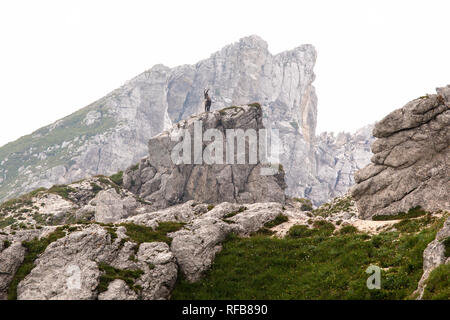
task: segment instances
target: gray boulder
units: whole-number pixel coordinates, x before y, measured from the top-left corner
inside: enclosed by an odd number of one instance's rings
[[[134,299],[167,299],[176,282],[178,268],[167,244],[158,242],[150,243],[142,243],[139,247],[136,259],[131,259],[136,244],[127,240],[124,227],[118,227],[116,231],[109,227],[93,224],[86,227],[79,226],[82,230],[72,232],[50,244],[35,262],[35,266],[29,274],[19,284],[17,290],[18,300],[91,300],[96,298],[105,300]],[[120,281],[110,282],[106,291],[99,294],[98,288],[102,272],[101,265],[106,265],[121,270],[141,270],[141,275],[134,282],[133,289]],[[16,248],[17,255],[20,255],[20,250]],[[21,259],[15,259],[19,264]]]
[[[5,300],[7,297],[7,292],[10,284],[17,270],[23,262],[25,255],[26,249],[19,243],[15,243],[0,252],[0,300]]]
[[[137,300],[138,296],[134,291],[129,288],[125,281],[118,279],[116,279],[109,284],[108,289],[108,290],[98,295],[98,300]]]
[[[262,123],[262,109],[258,106],[249,106],[245,105],[197,115],[179,123],[169,130],[164,132],[149,140],[149,156],[141,160],[139,165],[128,169],[124,174],[124,187],[141,197],[151,202],[155,208],[164,208],[191,200],[207,203],[233,202],[242,203],[265,202],[285,202],[285,192],[284,172],[281,167],[276,169],[274,175],[262,175],[261,170],[265,167],[258,158],[256,163],[252,164],[247,160],[245,164],[226,164],[226,149],[227,141],[226,130],[231,129],[253,130],[256,134],[264,127]],[[192,138],[196,121],[201,121],[203,133],[210,129],[217,129],[223,137],[223,147],[224,153],[222,159],[224,164],[207,164],[203,162],[199,164],[177,164],[173,162],[172,157],[174,150],[180,142],[171,139],[181,129],[187,130]],[[204,141],[200,147],[202,151],[209,147]],[[194,163],[193,154],[187,162]],[[246,154],[250,153],[247,145]],[[233,154],[237,154],[236,146]]]

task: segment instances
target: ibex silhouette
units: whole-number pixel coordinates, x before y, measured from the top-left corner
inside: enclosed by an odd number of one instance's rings
[[[209,112],[210,111],[211,103],[212,102],[211,99],[208,94],[209,90],[210,89],[205,89],[204,92],[204,100],[205,112]]]

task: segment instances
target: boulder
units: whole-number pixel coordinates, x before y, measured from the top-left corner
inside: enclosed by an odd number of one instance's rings
[[[279,164],[271,175],[261,174],[267,166],[261,162],[258,152],[254,152],[257,162],[251,163],[247,157],[244,164],[237,164],[237,141],[232,154],[235,158],[234,164],[227,164],[227,130],[232,129],[253,130],[257,135],[263,127],[262,120],[262,111],[259,105],[244,106],[226,108],[222,110],[201,114],[180,122],[171,129],[160,134],[149,140],[149,156],[141,160],[138,166],[131,167],[124,174],[124,187],[141,197],[152,203],[155,208],[164,208],[191,200],[206,203],[234,202],[239,203],[270,202],[284,202],[286,185],[284,181],[284,172]],[[178,152],[181,142],[173,138],[181,132],[187,132],[192,142],[187,147],[195,149],[197,143],[204,157],[212,144],[202,141],[195,140],[195,133],[198,123],[200,123],[200,134],[207,132],[211,129],[217,129],[224,142],[219,144],[223,147],[223,154],[217,154],[223,163],[208,164],[207,159],[197,162],[198,157],[194,158],[194,154],[189,155],[180,163],[174,163],[173,154],[185,155],[187,148],[182,153]],[[246,144],[246,154],[248,158],[250,147]],[[254,147],[259,147],[257,142]]]

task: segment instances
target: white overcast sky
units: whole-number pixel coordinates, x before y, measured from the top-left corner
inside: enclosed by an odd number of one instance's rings
[[[450,1],[381,1],[298,1],[250,1],[246,0],[208,1],[163,1],[29,0],[0,0],[0,146],[31,132],[89,104],[155,64],[162,63],[171,67],[182,64],[192,64],[242,37],[257,34],[268,42],[270,51],[274,54],[307,43],[313,44],[318,51],[315,85],[318,97],[318,131],[351,131],[380,119],[391,111],[426,93],[434,93],[435,87],[450,84],[450,58],[449,23]]]

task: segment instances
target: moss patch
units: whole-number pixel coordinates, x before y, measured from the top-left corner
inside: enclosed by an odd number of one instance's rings
[[[268,228],[272,228],[283,223],[288,221],[288,217],[286,215],[280,214],[275,218],[275,219],[264,224],[264,227]]]
[[[445,249],[445,256],[446,258],[450,257],[450,237],[447,237],[447,238],[443,240],[443,242]]]
[[[340,234],[343,235],[350,234],[354,234],[358,232],[358,229],[352,225],[345,225],[347,226],[343,226],[339,231]]]
[[[247,211],[247,207],[243,206],[242,205],[239,209],[229,213],[224,216],[223,218],[226,219],[230,218],[240,213],[245,211],[246,209]]]
[[[48,189],[49,194],[50,193],[56,194],[67,200],[71,200],[70,199],[69,197],[70,193],[77,191],[76,190],[66,185],[55,185]]]
[[[92,190],[92,191],[94,194],[95,195],[96,195],[101,191],[103,190],[102,187],[101,187],[97,184],[93,182],[91,182],[91,185],[90,183]]]
[[[10,247],[11,243],[9,240],[4,240],[3,243],[3,245],[5,249],[9,247]]]
[[[2,219],[0,219],[0,229],[4,228],[15,223],[16,223],[16,219],[10,216]]]
[[[125,223],[120,225],[123,226],[127,229],[126,234],[130,240],[136,242],[138,246],[142,243],[147,242],[165,242],[170,245],[172,239],[167,236],[168,233],[174,232],[180,230],[184,225],[183,223],[173,222],[160,222],[157,228],[154,231],[152,228],[141,225],[130,223]]]
[[[123,171],[119,171],[119,172],[115,174],[110,176],[110,178],[116,185],[121,186],[122,186],[123,182]]]
[[[135,285],[135,281],[144,273],[142,270],[124,270],[115,268],[105,263],[100,263],[99,266],[100,271],[103,273],[100,277],[99,283],[97,289],[98,293],[102,293],[108,289],[109,283],[117,279],[125,281],[129,288],[133,290],[137,293],[139,293],[141,289],[140,287]]]

